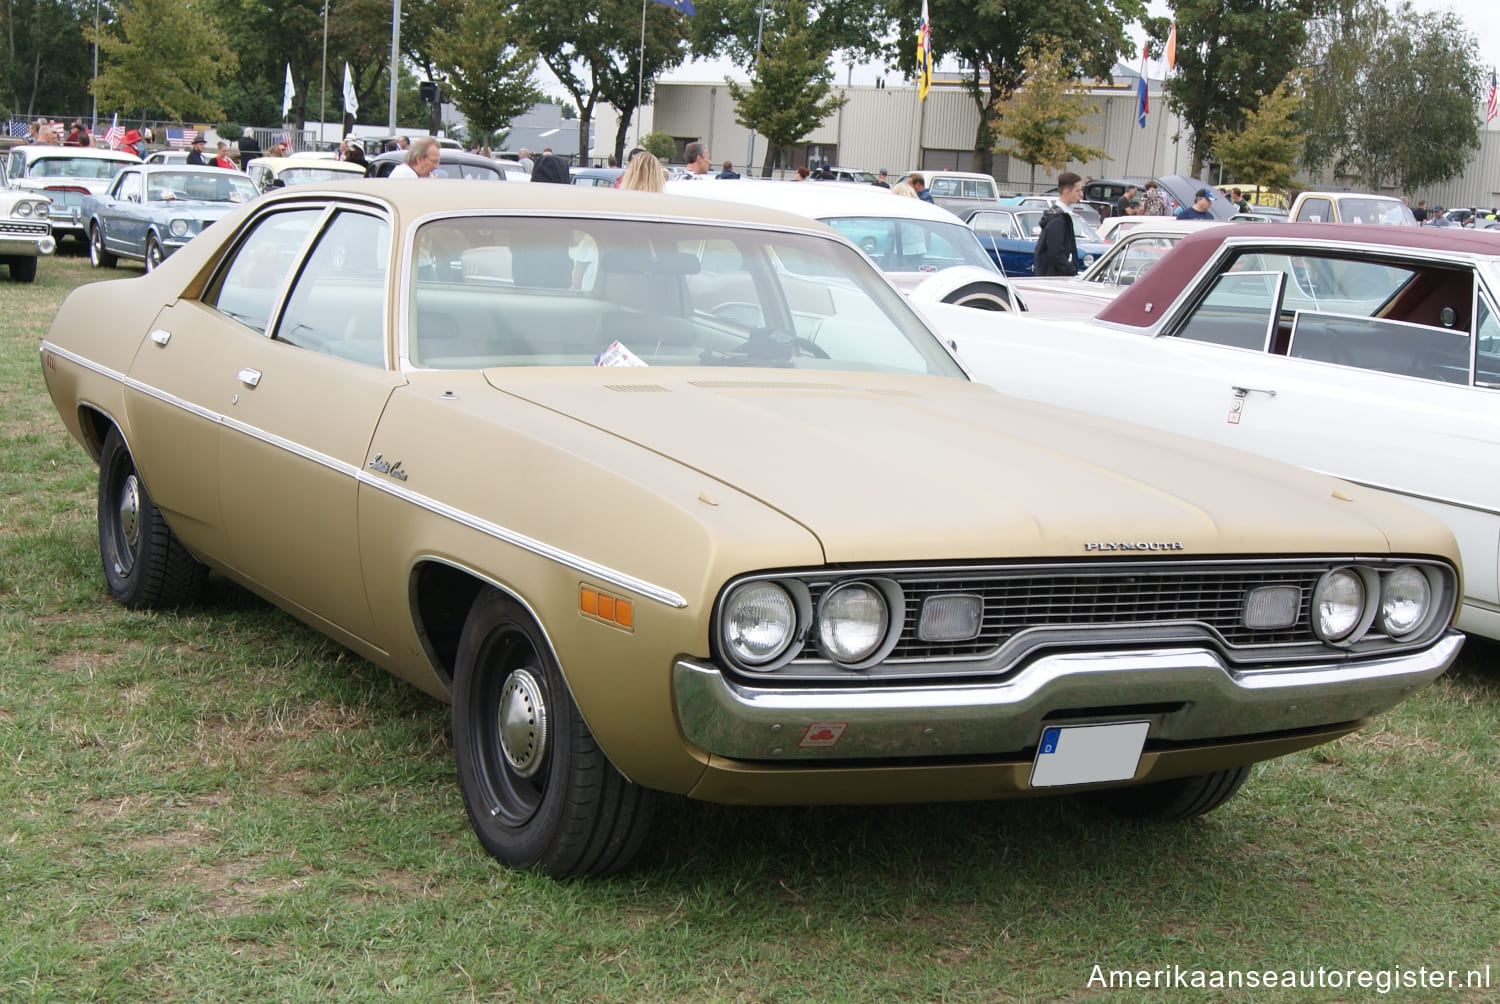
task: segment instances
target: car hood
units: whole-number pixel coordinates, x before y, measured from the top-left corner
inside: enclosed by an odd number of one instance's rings
[[[1178,557],[1265,553],[1383,553],[1391,546],[1377,525],[1392,512],[1376,495],[1322,476],[1165,433],[1008,397],[983,386],[952,379],[865,374],[713,369],[621,370],[486,370],[490,386],[664,456],[745,493],[805,527],[819,539],[829,562],[1076,556],[1164,551]]]

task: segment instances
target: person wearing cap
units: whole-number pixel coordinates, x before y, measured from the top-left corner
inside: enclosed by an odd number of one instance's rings
[[[877,174],[877,179],[871,184],[887,189],[891,187],[888,182],[888,173],[885,168],[881,168]]]
[[[206,141],[205,137],[199,132],[191,141],[191,148],[186,158],[186,164],[193,166],[207,166],[208,163],[204,156],[204,149]]]
[[[1448,227],[1453,225],[1453,222],[1447,217],[1445,208],[1439,205],[1433,207],[1427,221],[1426,225],[1438,227]]]
[[[1196,192],[1192,206],[1179,208],[1174,217],[1179,220],[1211,220],[1215,218],[1210,209],[1214,196],[1213,189],[1203,188]]]

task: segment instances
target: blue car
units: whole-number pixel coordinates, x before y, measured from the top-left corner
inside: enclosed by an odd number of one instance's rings
[[[245,174],[217,167],[141,164],[123,168],[103,195],[89,195],[83,200],[82,218],[86,222],[91,264],[98,268],[113,268],[121,257],[142,261],[148,272],[214,222],[260,193]]]
[[[975,208],[968,211],[965,218],[992,259],[1009,276],[1034,276],[1034,256],[1043,208],[1036,205],[994,208]],[[1085,221],[1073,214],[1072,219],[1080,259],[1079,268],[1080,273],[1108,250],[1102,239]]]

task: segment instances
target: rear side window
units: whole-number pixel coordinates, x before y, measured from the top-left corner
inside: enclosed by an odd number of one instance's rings
[[[227,268],[222,271],[204,298],[205,302],[226,316],[262,333],[266,331],[302,248],[324,212],[320,207],[269,214],[261,219],[235,249]]]

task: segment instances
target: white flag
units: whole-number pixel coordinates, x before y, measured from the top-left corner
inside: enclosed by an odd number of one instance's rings
[[[346,61],[344,69],[343,96],[344,108],[345,113],[352,116],[358,113],[358,102],[349,66]]]
[[[283,121],[289,118],[295,91],[289,63],[286,66],[286,74],[282,110],[282,117]]]

